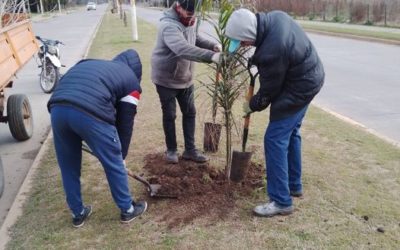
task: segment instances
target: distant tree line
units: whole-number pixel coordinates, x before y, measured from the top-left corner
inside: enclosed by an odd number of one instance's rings
[[[342,22],[373,25],[372,24],[391,26],[400,26],[400,0],[245,0],[246,5],[250,7],[254,7],[257,11],[282,10],[291,14],[292,16],[300,18],[306,18],[310,20],[317,20],[338,22]]]

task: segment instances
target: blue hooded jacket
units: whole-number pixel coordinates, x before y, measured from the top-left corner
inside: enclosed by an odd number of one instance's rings
[[[119,54],[112,60],[104,60],[92,59],[82,60],[75,65],[60,79],[59,83],[49,101],[47,105],[49,112],[51,112],[51,108],[56,105],[63,105],[72,106],[102,121],[116,126],[118,131],[122,147],[123,159],[126,156],[131,138],[134,118],[136,111],[136,103],[120,101],[121,99],[134,96],[137,101],[140,97],[141,89],[140,84],[142,72],[142,65],[139,56],[136,51],[129,49]]]

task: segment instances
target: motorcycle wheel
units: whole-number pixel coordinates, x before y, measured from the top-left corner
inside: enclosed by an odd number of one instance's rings
[[[49,59],[46,59],[46,65],[44,69],[43,67],[40,76],[40,86],[44,93],[51,93],[54,89],[58,83],[60,77],[59,68],[57,68],[54,64],[53,65]]]

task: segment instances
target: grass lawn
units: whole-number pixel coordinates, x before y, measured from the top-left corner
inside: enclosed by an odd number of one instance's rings
[[[194,219],[191,223],[169,228],[164,220],[169,216],[165,212],[171,201],[165,200],[152,200],[146,214],[129,225],[120,225],[119,220],[119,210],[113,203],[103,171],[97,160],[85,153],[82,173],[83,197],[85,202],[94,206],[94,212],[82,229],[74,229],[71,225],[71,217],[66,205],[57,164],[52,145],[42,160],[22,216],[11,230],[12,241],[7,245],[8,249],[235,249],[280,249],[284,248],[321,249],[398,249],[400,242],[400,150],[385,142],[314,107],[310,108],[303,125],[303,163],[304,199],[294,199],[295,213],[286,217],[263,218],[253,217],[251,211],[255,205],[266,200],[264,189],[256,190],[250,195],[237,200],[225,217],[209,219],[206,215]],[[156,27],[138,20],[140,41],[132,43],[130,28],[126,28],[118,17],[107,12],[89,53],[89,57],[110,59],[122,50],[133,47],[139,52],[143,65],[142,96],[135,125],[131,148],[127,160],[129,169],[141,172],[145,155],[164,151],[160,104],[154,87],[150,80],[150,59],[156,35]],[[252,115],[248,146],[255,152],[252,160],[263,164],[263,136],[268,117],[266,111]],[[203,90],[198,88],[196,101],[198,112],[196,138],[197,144],[201,149],[203,122],[210,120],[209,103]],[[222,142],[220,153],[211,155],[211,165],[224,169],[224,146]],[[147,198],[144,188],[136,182],[130,181],[133,192],[137,198]],[[179,115],[177,121],[177,138],[182,153],[182,134]],[[201,78],[211,74],[206,66],[198,65],[197,72]],[[240,120],[240,108],[242,100],[238,100],[235,111]],[[240,147],[240,138],[235,136],[235,149]],[[383,233],[376,230],[382,228]]]
[[[343,36],[358,37],[372,40],[375,39],[400,44],[400,32],[390,32],[385,27],[379,27],[371,26],[375,29],[361,29],[354,25],[348,25],[344,24],[340,25],[336,25],[335,23],[315,22],[303,22],[299,21],[300,25],[307,31],[310,31],[326,33],[335,34],[339,36]]]

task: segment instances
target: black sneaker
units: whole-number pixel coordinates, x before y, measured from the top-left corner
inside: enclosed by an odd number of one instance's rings
[[[72,223],[75,228],[78,228],[84,225],[85,220],[91,215],[92,211],[92,207],[93,206],[89,205],[85,207],[84,207],[82,212],[81,215],[77,216],[73,215]]]
[[[130,213],[128,212],[121,212],[121,216],[120,219],[121,223],[128,223],[144,213],[147,209],[147,202],[145,201],[140,201],[136,203],[134,202],[132,202],[133,208],[134,206],[134,211]]]

